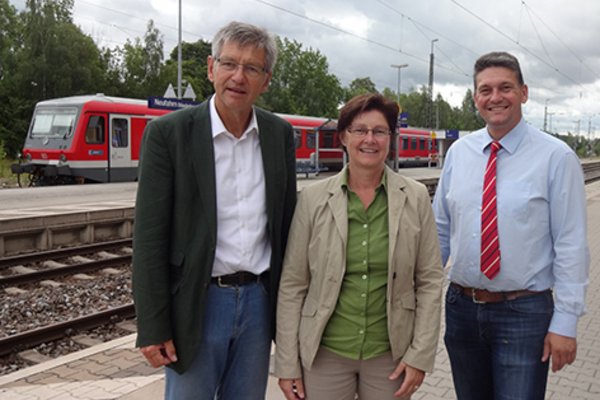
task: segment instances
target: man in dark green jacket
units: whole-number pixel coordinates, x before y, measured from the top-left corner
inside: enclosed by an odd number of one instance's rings
[[[208,76],[214,86],[215,94],[207,101],[197,106],[172,113],[152,121],[146,128],[142,146],[134,232],[133,288],[138,324],[137,345],[153,367],[166,366],[166,399],[265,399],[271,341],[274,330],[274,314],[283,253],[296,200],[295,149],[291,125],[276,116],[253,106],[256,98],[268,88],[276,57],[276,46],[273,39],[264,29],[233,21],[216,34],[208,61]]]

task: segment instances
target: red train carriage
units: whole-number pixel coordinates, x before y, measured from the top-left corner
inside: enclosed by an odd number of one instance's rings
[[[337,121],[331,119],[284,114],[276,114],[286,120],[293,126],[296,151],[296,160],[299,171],[309,165],[316,170],[317,165],[328,169],[329,168],[339,169],[343,163],[342,159],[343,155],[342,149],[337,134]]]
[[[41,185],[90,182],[115,182],[132,181],[136,180],[140,144],[144,129],[150,120],[171,111],[148,107],[148,101],[105,96],[98,94],[55,99],[39,102],[36,106],[22,154],[24,163],[12,165],[12,171],[17,174],[28,174],[31,185]],[[324,169],[339,169],[343,164],[343,154],[337,133],[337,121],[323,118],[278,114],[293,126],[295,139],[298,172],[314,172]],[[437,152],[435,140],[431,139],[428,131],[409,128],[402,128],[398,137],[398,161],[400,166],[426,165]]]
[[[118,182],[135,180],[139,156],[139,148],[143,131],[148,121],[168,112],[167,110],[149,108],[146,101],[97,95],[78,96],[42,101],[37,104],[31,121],[22,156],[25,162],[11,167],[16,174],[29,173],[30,184],[41,185],[80,182]]]
[[[395,147],[398,148],[398,156],[397,160],[400,167],[409,167],[426,166],[433,162],[437,162],[438,150],[437,145],[437,141],[433,136],[430,131],[424,129],[407,127],[398,129],[397,143]]]

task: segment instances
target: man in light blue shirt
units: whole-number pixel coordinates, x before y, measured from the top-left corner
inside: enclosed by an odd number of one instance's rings
[[[583,176],[578,158],[565,143],[527,124],[523,119],[521,107],[528,99],[528,87],[524,83],[518,60],[508,53],[496,52],[481,56],[474,65],[474,102],[488,126],[459,140],[449,149],[433,204],[437,222],[444,266],[450,258],[450,284],[446,297],[446,325],[445,342],[449,355],[458,399],[543,399],[551,359],[553,373],[574,362],[576,354],[576,330],[578,318],[585,312],[585,291],[588,283],[589,253],[587,243],[586,206]],[[490,279],[480,269],[482,234],[482,196],[485,172],[492,141],[498,141],[501,147],[496,156],[496,188],[494,217],[499,245],[500,271]]]

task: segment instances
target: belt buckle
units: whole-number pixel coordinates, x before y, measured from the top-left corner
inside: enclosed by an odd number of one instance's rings
[[[485,301],[481,301],[477,299],[476,294],[476,290],[475,288],[471,288],[472,301],[476,304],[486,304],[486,302]]]
[[[229,288],[233,286],[233,285],[226,284],[222,283],[222,276],[218,276],[217,279],[217,283],[218,287],[223,288]]]

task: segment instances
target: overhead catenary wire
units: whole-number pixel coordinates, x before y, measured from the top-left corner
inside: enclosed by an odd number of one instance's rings
[[[493,25],[474,12],[463,5],[456,0],[449,0],[454,4],[475,18],[479,20],[493,30],[510,41],[514,43],[519,47],[529,54],[536,58],[548,67],[574,84],[583,88],[582,84],[551,64],[528,48],[523,45],[516,40]]]

